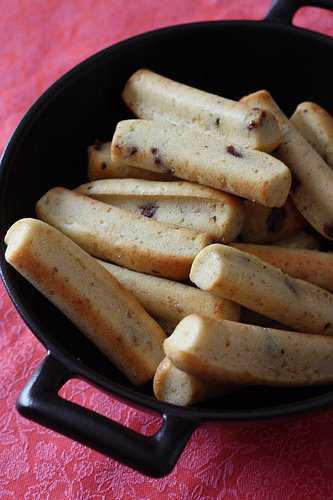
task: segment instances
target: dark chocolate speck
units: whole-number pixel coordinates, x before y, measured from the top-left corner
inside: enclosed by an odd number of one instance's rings
[[[175,172],[174,168],[170,168],[165,165],[163,165],[162,159],[161,159],[158,148],[154,147],[152,148],[151,149],[151,153],[153,154],[154,158],[154,164],[160,168],[163,172],[163,173],[170,174],[174,174]]]
[[[149,203],[139,206],[139,208],[141,215],[146,216],[144,217],[152,218],[155,214],[157,210],[160,207],[155,203]]]
[[[252,130],[261,126],[263,121],[265,118],[267,114],[266,111],[262,110],[261,111],[258,121],[255,120],[251,120],[247,126],[248,130]],[[252,108],[255,110],[260,110],[260,108]]]
[[[102,162],[101,167],[102,171],[103,170],[107,168],[107,164],[104,162]]]
[[[252,130],[256,128],[257,128],[258,124],[256,121],[252,120],[251,120],[247,126],[248,130]]]
[[[325,327],[324,325],[324,330],[325,330],[331,326],[331,323],[327,322],[329,323],[326,323]]]
[[[219,127],[220,123],[220,118],[217,118],[215,122],[215,126],[218,127]]]
[[[228,145],[226,148],[226,151],[230,154],[236,157],[241,158],[243,157],[242,153],[238,150],[232,145]]]

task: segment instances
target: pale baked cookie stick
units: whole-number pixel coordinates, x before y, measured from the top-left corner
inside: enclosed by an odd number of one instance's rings
[[[239,305],[188,285],[161,278],[140,273],[105,262],[99,261],[120,283],[133,293],[149,314],[157,318],[161,318],[169,324],[171,324],[175,327],[181,319],[192,313],[199,313],[203,311],[206,316],[216,319],[224,319],[239,320],[240,310]]]
[[[322,289],[308,282],[290,277],[279,269],[264,261],[250,254],[229,246],[215,244],[208,247],[199,253],[195,259],[191,268],[190,279],[200,288],[235,302],[297,330],[309,333],[333,335],[333,295]]]
[[[61,230],[89,253],[104,260],[108,260],[142,272],[159,275],[180,280],[187,279],[192,261],[197,253],[205,246],[211,242],[209,235],[192,231],[184,228],[175,228],[106,204],[63,188],[53,188],[44,195],[37,203],[36,210],[38,217]]]
[[[111,142],[106,143],[96,144],[88,147],[88,178],[92,180],[114,178],[132,178],[156,180],[171,180],[173,177],[166,174],[140,169],[129,165],[116,166],[111,161]]]
[[[5,257],[9,263],[67,316],[135,385],[142,384],[153,378],[157,366],[163,357],[162,345],[165,335],[159,326],[147,313],[131,293],[127,290],[88,254],[58,230],[40,221],[32,219],[21,219],[12,226],[7,233],[5,239],[7,246]]]
[[[304,138],[283,113],[271,96],[267,91],[263,90],[245,97],[240,101],[252,106],[258,106],[273,112],[279,122],[282,134],[283,140],[281,144],[274,154],[290,168],[293,178],[293,183],[291,189],[291,195],[296,206],[301,213],[314,228],[324,236],[329,239],[333,240],[333,172],[331,168]]]
[[[232,142],[263,151],[269,152],[275,149],[281,141],[281,136],[278,124],[272,114],[256,108],[252,109],[238,102],[205,92],[171,80],[146,69],[140,69],[132,75],[125,86],[122,96],[124,100],[133,113],[140,118],[151,120],[167,121],[186,128],[191,127],[203,131],[209,131]]]
[[[216,240],[226,242],[233,241],[239,234],[243,225],[244,213],[241,201],[231,195],[200,185],[183,181],[173,182],[163,182],[129,179],[110,179],[92,182],[79,186],[75,191],[120,208],[125,209],[161,222],[188,228],[200,232],[207,232]]]
[[[203,381],[176,368],[168,358],[164,358],[159,365],[154,376],[153,387],[155,397],[160,400],[180,406],[186,406],[224,395],[233,391],[232,386],[225,384],[218,384]]]
[[[333,167],[333,117],[327,111],[317,104],[310,102],[303,102],[297,106],[296,110],[290,119],[293,124],[303,136],[321,156],[332,169]]]
[[[278,241],[296,234],[301,229],[305,227],[307,223],[295,206],[289,196],[282,207],[276,208],[270,208],[244,199],[244,210],[245,218],[241,233],[241,237],[242,241],[252,243],[268,243]]]
[[[190,315],[180,322],[171,336],[164,341],[164,350],[168,358],[180,369],[203,380],[214,382],[255,385],[288,386],[299,386],[333,383],[333,339],[322,335],[311,335],[242,324],[225,320],[219,322],[196,315]]]
[[[307,281],[327,290],[333,293],[333,254],[319,251],[295,248],[288,248],[277,246],[242,244],[233,244],[234,247],[257,257],[263,261],[265,261],[278,268],[292,277]]]
[[[280,161],[265,153],[250,150],[209,134],[204,134],[197,131],[179,127],[166,122],[156,122],[144,120],[126,120],[118,123],[112,142],[111,151],[112,162],[118,165],[126,164],[130,155],[132,165],[145,169],[173,174],[180,178],[232,193],[271,207],[284,205],[292,183],[289,169]]]

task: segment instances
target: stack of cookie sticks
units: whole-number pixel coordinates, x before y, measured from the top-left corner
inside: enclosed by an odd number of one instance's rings
[[[140,69],[130,76],[121,95],[135,118],[119,122],[107,143],[97,142],[88,148],[88,182],[71,190],[61,187],[51,188],[36,204],[37,219],[24,219],[14,224],[6,236],[8,262],[57,306],[136,386],[152,380],[155,397],[174,404],[185,406],[213,398],[221,398],[248,385],[289,387],[333,383],[333,257],[329,250],[329,240],[333,240],[333,118],[316,103],[300,103],[289,121],[268,92],[263,90],[234,101],[169,79],[146,69]]]

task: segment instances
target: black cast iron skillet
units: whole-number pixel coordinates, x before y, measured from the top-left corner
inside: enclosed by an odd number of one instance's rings
[[[269,89],[288,114],[302,100],[314,100],[332,111],[333,77],[332,73],[333,39],[313,32],[291,26],[293,15],[300,6],[309,4],[333,9],[331,0],[305,1],[277,0],[264,21],[207,22],[176,26],[147,33],[127,40],[104,50],[74,68],[43,94],[28,112],[14,133],[2,157],[0,178],[1,270],[3,279],[13,302],[27,324],[48,350],[48,354],[20,395],[16,406],[22,415],[72,438],[151,476],[159,477],[167,474],[172,469],[195,428],[205,420],[236,420],[259,419],[290,415],[333,403],[333,386],[290,390],[251,388],[218,400],[188,408],[181,408],[154,400],[150,385],[135,389],[82,334],[50,303],[12,269],[4,260],[4,233],[18,218],[34,216],[34,204],[49,188],[59,185],[71,188],[86,180],[86,149],[97,138],[105,141],[110,139],[117,121],[129,115],[119,96],[126,80],[137,68],[146,67],[179,81],[236,99],[247,93],[263,88]],[[74,377],[82,378],[134,406],[157,411],[164,417],[161,429],[154,436],[143,436],[115,422],[61,398],[57,393],[67,380]]]

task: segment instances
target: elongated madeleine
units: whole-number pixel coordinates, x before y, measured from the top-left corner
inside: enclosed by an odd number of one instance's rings
[[[234,240],[240,232],[243,224],[244,216],[242,204],[238,199],[231,195],[200,185],[183,181],[173,182],[164,182],[130,179],[109,179],[92,182],[79,186],[76,191],[108,204],[137,213],[161,222],[191,229],[195,231],[208,233],[216,240],[227,242]]]
[[[290,237],[294,235],[307,225],[307,223],[295,206],[289,196],[284,205],[280,207],[272,208],[266,207],[257,203],[254,203],[245,199],[243,204],[245,217],[241,233],[241,237],[242,241],[252,243],[268,243],[278,241]]]
[[[104,260],[108,260],[133,269],[150,274],[156,274],[178,280],[187,279],[192,261],[197,253],[205,246],[211,242],[209,235],[192,231],[184,228],[180,229],[160,223],[90,198],[63,188],[53,188],[44,195],[38,202],[36,206],[36,212],[39,218],[58,228],[77,243],[89,253]]]
[[[288,248],[277,246],[242,244],[232,244],[235,248],[255,256],[264,261],[280,269],[292,277],[307,281],[327,290],[333,293],[333,254],[319,251],[295,248]]]
[[[167,356],[176,367],[195,377],[215,383],[222,383],[281,386],[300,386],[333,383],[333,339],[322,335],[311,335],[242,324],[226,320],[218,321],[194,315],[190,315],[181,321],[171,336],[164,341],[164,350]]]
[[[204,134],[197,131],[179,127],[165,122],[156,122],[145,120],[126,120],[118,123],[112,142],[111,151],[112,162],[118,165],[126,164],[130,155],[132,165],[152,171],[170,173],[179,178],[191,181],[235,194],[268,206],[280,206],[284,204],[290,189],[291,177],[288,168],[280,161],[265,153],[250,150],[209,134]]]
[[[333,335],[333,296],[325,290],[305,281],[293,278],[289,276],[267,262],[250,254],[229,246],[215,244],[208,247],[199,253],[195,259],[191,268],[190,279],[200,288],[235,302],[299,331],[310,333]]]
[[[283,139],[281,144],[274,154],[290,168],[293,178],[293,182],[291,188],[291,196],[297,208],[309,223],[320,233],[325,237],[329,239],[333,239],[333,198],[331,194],[333,190],[333,171],[330,167],[308,142],[304,138],[284,114],[268,92],[263,90],[242,98],[242,102],[252,106],[259,106],[272,112],[279,122]]]
[[[156,368],[163,356],[162,345],[165,335],[157,323],[153,320],[129,291],[125,288],[93,258],[58,230],[40,221],[32,219],[22,219],[14,224],[7,233],[5,239],[7,246],[5,257],[8,262],[54,304],[136,385],[144,383],[153,378]]]
[[[333,117],[322,107],[312,102],[304,102],[299,104],[290,119],[291,122],[331,168],[333,168]]]
[[[225,384],[218,384],[203,381],[176,368],[168,358],[164,358],[159,365],[154,376],[153,387],[155,397],[160,400],[180,406],[186,406],[224,395],[229,393],[234,390],[232,386]]]
[[[164,320],[175,327],[181,319],[192,313],[199,313],[204,311],[206,316],[216,319],[226,319],[239,320],[240,310],[239,305],[188,285],[161,278],[140,273],[102,261],[99,261],[123,286],[130,290],[151,316]]]
[[[156,180],[169,180],[173,177],[166,174],[141,169],[128,165],[116,166],[111,161],[111,142],[106,143],[92,145],[88,149],[88,178],[92,180],[114,178],[132,178]]]
[[[127,105],[137,117],[150,120],[167,121],[186,128],[194,128],[200,131],[207,131],[223,137],[227,140],[251,148],[269,152],[275,149],[281,141],[281,136],[278,124],[271,113],[264,112],[258,108],[252,109],[242,104],[171,80],[146,69],[140,69],[133,74],[126,84],[122,96]]]

